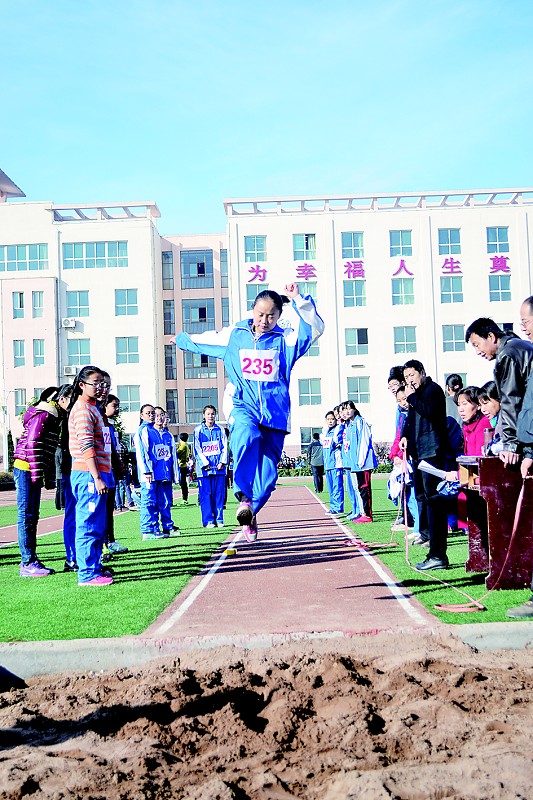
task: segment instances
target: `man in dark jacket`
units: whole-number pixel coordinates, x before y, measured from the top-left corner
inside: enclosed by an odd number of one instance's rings
[[[323,490],[324,463],[322,443],[320,441],[320,435],[314,432],[312,441],[308,447],[308,452],[309,460],[312,471],[315,491],[320,494]]]
[[[518,463],[521,449],[517,436],[517,422],[525,393],[530,372],[533,365],[533,343],[521,339],[512,332],[506,334],[491,318],[477,318],[467,329],[465,336],[466,343],[470,342],[477,354],[489,361],[495,360],[494,379],[500,396],[503,450],[498,455],[506,465]]]
[[[418,468],[419,462],[423,460],[440,470],[446,470],[445,458],[448,450],[448,442],[445,395],[441,387],[426,375],[422,362],[410,359],[404,366],[405,392],[409,408],[407,420],[399,446],[412,456],[414,468],[414,483],[420,518],[420,535],[418,543],[429,541],[429,556],[415,567],[420,570],[445,569],[450,565],[446,554],[447,544],[447,499],[438,493],[437,486],[442,479]]]

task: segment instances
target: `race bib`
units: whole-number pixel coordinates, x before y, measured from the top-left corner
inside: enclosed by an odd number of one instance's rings
[[[349,451],[350,447],[350,442],[348,438],[345,438],[343,442],[344,448],[344,452],[346,453]]]
[[[207,457],[217,455],[219,455],[221,451],[220,449],[220,445],[219,441],[212,441],[214,442],[209,442],[202,445],[202,451],[203,455]]]
[[[166,445],[157,445],[155,448],[155,455],[157,460],[168,460],[170,457],[170,448]]]
[[[328,437],[324,436],[322,439],[322,444],[325,449],[326,447],[326,449],[331,447],[332,439],[332,437]]]
[[[111,453],[112,451],[111,440],[111,434],[109,429],[104,427],[103,431],[104,451],[106,453]]]
[[[279,350],[240,350],[240,357],[241,371],[244,378],[248,380],[266,382],[278,382],[279,378]]]

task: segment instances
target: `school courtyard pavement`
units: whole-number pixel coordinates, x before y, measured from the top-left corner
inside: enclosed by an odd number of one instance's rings
[[[304,639],[369,636],[379,633],[405,633],[406,637],[447,631],[476,648],[520,648],[533,646],[533,623],[511,623],[444,625],[434,618],[395,579],[374,554],[359,544],[352,529],[325,514],[327,507],[304,485],[288,482],[278,487],[268,504],[259,516],[259,538],[254,544],[247,543],[238,527],[213,556],[201,573],[193,579],[174,601],[141,635],[116,639],[7,643],[0,644],[0,665],[20,677],[69,670],[100,670],[143,663],[154,658],[177,656],[187,650],[226,646],[253,648]],[[53,518],[39,522],[39,531],[57,530],[59,520]]]

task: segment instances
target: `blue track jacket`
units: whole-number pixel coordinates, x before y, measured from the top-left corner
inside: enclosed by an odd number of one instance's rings
[[[170,442],[163,434],[171,436],[169,431],[159,432],[152,423],[142,422],[135,436],[135,446],[139,481],[146,482],[146,473],[151,473],[154,481],[172,481],[174,477],[173,471],[176,462],[176,470],[175,474],[177,477],[177,466],[174,446],[174,457]]]
[[[196,461],[196,472],[198,476],[216,474],[225,475],[228,458],[227,438],[223,429],[217,424],[210,428],[203,422],[194,428],[194,441],[193,448]],[[219,463],[224,465],[223,469],[216,469]]]
[[[252,320],[248,318],[218,332],[209,332],[191,336],[183,332],[176,337],[176,345],[181,349],[223,359],[229,381],[226,387],[223,410],[228,423],[232,424],[232,410],[244,409],[262,426],[288,432],[290,412],[289,383],[291,370],[298,358],[304,355],[324,330],[324,324],[311,297],[298,295],[291,301],[295,319],[295,327],[283,328],[279,326],[255,339],[251,328]]]
[[[321,440],[323,448],[324,460],[324,467],[326,471],[328,470],[335,469],[342,466],[337,455],[337,450],[340,456],[342,441],[339,441],[338,430],[338,426],[337,425],[332,428],[326,426],[323,430]]]

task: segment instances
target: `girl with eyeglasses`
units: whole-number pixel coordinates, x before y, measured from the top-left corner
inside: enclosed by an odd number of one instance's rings
[[[100,587],[114,583],[111,574],[102,569],[101,560],[106,528],[106,504],[108,488],[115,487],[111,466],[111,439],[97,405],[98,394],[105,382],[101,370],[94,366],[85,366],[76,376],[70,404],[69,429],[69,447],[72,457],[71,487],[76,503],[76,534],[75,539],[79,586]]]

